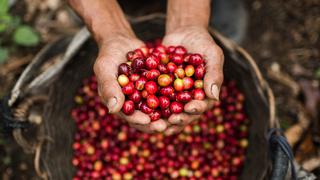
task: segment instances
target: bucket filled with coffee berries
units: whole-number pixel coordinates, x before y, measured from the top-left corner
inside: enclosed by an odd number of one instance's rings
[[[235,81],[228,81],[221,87],[221,101],[215,102],[212,109],[204,113],[199,121],[185,127],[182,133],[170,136],[162,134],[146,134],[131,128],[121,119],[108,113],[108,109],[102,104],[98,96],[96,78],[93,76],[84,80],[83,84],[75,98],[78,106],[72,110],[72,116],[76,123],[78,128],[75,135],[75,141],[73,145],[75,155],[71,162],[77,168],[74,180],[87,179],[227,179],[234,180],[239,178],[245,159],[245,154],[248,144],[248,127],[249,123],[244,107],[245,97],[238,87]],[[127,96],[121,111],[127,115],[133,114],[134,110],[139,110],[149,115],[152,121],[168,118],[173,113],[178,114],[182,112],[184,104],[192,100],[202,100],[206,97],[203,88],[203,79],[205,72],[205,65],[203,57],[199,54],[189,54],[183,46],[172,46],[166,47],[157,43],[153,46],[149,46],[128,52],[127,56],[128,62],[120,64],[118,72],[118,81],[122,88],[122,92]]]
[[[38,124],[32,126],[32,130],[15,131],[14,135],[18,143],[36,154],[35,162],[37,173],[49,179],[138,179],[215,179],[219,180],[252,179],[265,179],[270,171],[269,147],[266,135],[269,128],[277,127],[277,123],[274,118],[274,105],[272,93],[253,60],[244,50],[210,28],[210,32],[218,45],[223,49],[225,60],[224,70],[225,80],[220,91],[220,101],[215,101],[211,109],[202,114],[198,120],[188,125],[179,133],[169,136],[162,133],[147,134],[129,126],[126,121],[115,115],[108,113],[108,109],[101,101],[97,91],[97,82],[92,70],[93,64],[97,55],[97,48],[94,42],[88,38],[77,48],[66,38],[41,52],[37,57],[36,61],[45,61],[56,56],[70,59],[62,66],[57,66],[49,73],[51,81],[40,86],[34,84],[44,82],[44,78],[38,78],[30,89],[34,89],[20,96],[20,103],[35,96],[44,95],[48,98],[42,102],[38,102],[42,121]],[[117,80],[126,98],[121,112],[129,117],[134,111],[141,111],[149,116],[152,122],[162,119],[166,120],[171,114],[178,114],[182,112],[186,103],[192,100],[202,100],[206,98],[203,88],[204,84],[203,80],[206,66],[204,57],[196,52],[190,52],[182,46],[163,46],[160,40],[156,40],[139,49],[135,49],[122,56],[128,60],[119,66]],[[146,42],[163,36],[163,18],[154,18],[134,21],[132,25],[137,35]],[[58,70],[57,75],[53,76],[54,70]],[[34,149],[26,145],[36,145]],[[67,50],[67,55],[61,56]],[[35,76],[30,76],[28,80]]]

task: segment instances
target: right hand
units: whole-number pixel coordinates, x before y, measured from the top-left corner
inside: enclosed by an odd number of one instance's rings
[[[136,38],[131,36],[119,34],[102,40],[99,44],[99,52],[98,57],[94,65],[94,71],[96,75],[98,83],[98,92],[101,98],[103,103],[108,107],[110,113],[114,113],[118,115],[128,122],[131,126],[144,131],[145,132],[153,132],[155,131],[160,132],[164,131],[167,127],[167,123],[161,119],[155,122],[150,122],[150,119],[148,115],[136,110],[132,115],[128,116],[122,113],[121,109],[125,100],[125,96],[122,92],[121,88],[117,81],[118,71],[118,66],[122,63],[126,63],[126,53],[133,50],[144,46],[144,43]],[[145,127],[143,129],[139,128],[141,126]]]

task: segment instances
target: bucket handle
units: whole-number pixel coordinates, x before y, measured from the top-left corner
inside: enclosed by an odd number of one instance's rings
[[[271,129],[270,129],[267,136],[270,146],[271,155],[272,163],[272,167],[270,180],[284,180],[286,177],[288,170],[289,163],[290,163],[291,173],[291,179],[293,180],[297,180],[297,177],[294,164],[294,156],[291,148],[281,130],[277,128],[273,128]]]

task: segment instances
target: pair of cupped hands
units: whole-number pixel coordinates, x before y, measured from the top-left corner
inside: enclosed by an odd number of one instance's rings
[[[166,46],[175,45],[173,46],[182,45],[188,50],[188,52],[201,54],[204,58],[206,62],[206,73],[204,79],[204,89],[207,96],[205,100],[193,100],[186,104],[184,108],[184,112],[179,114],[173,114],[167,119],[162,119],[152,122],[150,120],[149,116],[138,110],[129,116],[124,115],[121,111],[122,106],[125,100],[125,97],[117,81],[118,71],[118,66],[122,63],[126,62],[126,53],[135,49],[145,46],[143,42],[136,37],[133,33],[123,34],[122,32],[111,37],[101,37],[98,43],[99,47],[99,53],[96,61],[94,65],[94,69],[98,82],[98,92],[101,97],[102,101],[109,109],[109,113],[113,113],[118,115],[129,123],[130,126],[147,133],[159,132],[163,132],[168,135],[180,132],[185,126],[199,118],[201,114],[212,107],[214,101],[218,101],[220,88],[223,81],[223,64],[224,58],[222,50],[220,48],[214,41],[206,28],[194,26],[185,26],[166,34],[162,43]]]

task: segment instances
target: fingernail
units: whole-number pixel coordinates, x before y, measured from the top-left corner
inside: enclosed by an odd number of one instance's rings
[[[107,103],[107,108],[108,106],[109,113],[113,111],[112,110],[115,106],[117,102],[117,100],[114,96],[113,98],[109,99]]]
[[[211,89],[211,93],[216,100],[219,101],[219,89],[217,85],[216,84],[212,84]]]
[[[166,128],[166,126],[165,122],[163,122],[159,120],[158,121],[151,123],[150,128],[155,131],[159,132],[163,132]]]

